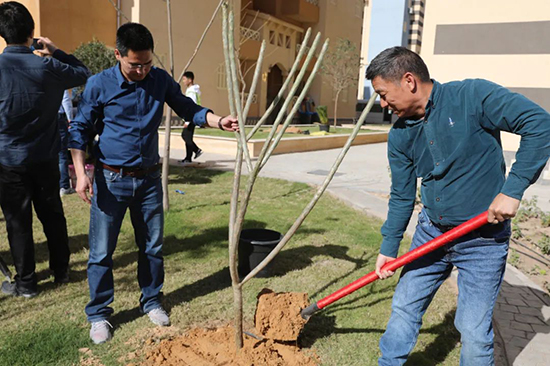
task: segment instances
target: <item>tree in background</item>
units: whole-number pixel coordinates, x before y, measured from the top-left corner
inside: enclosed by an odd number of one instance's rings
[[[102,42],[94,38],[93,40],[87,43],[83,43],[74,51],[73,55],[83,62],[94,75],[106,69],[114,66],[117,62],[114,54],[114,50],[109,48]],[[75,89],[76,93],[77,94],[73,97],[78,100],[85,87],[81,86]]]
[[[334,48],[328,52],[324,60],[322,68],[322,73],[329,78],[328,82],[331,84],[335,93],[334,108],[334,127],[337,123],[337,107],[340,94],[345,88],[356,86],[358,81],[358,76],[361,64],[361,58],[354,43],[347,39],[339,39]]]

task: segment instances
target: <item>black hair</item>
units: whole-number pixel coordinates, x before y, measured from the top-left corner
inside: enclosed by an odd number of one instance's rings
[[[417,76],[421,82],[430,82],[430,77],[428,69],[421,57],[416,53],[404,47],[392,47],[383,51],[374,58],[369,65],[366,72],[366,77],[368,80],[372,80],[378,76],[388,81],[399,82],[405,73],[410,72]]]
[[[194,81],[194,73],[191,71],[187,71],[182,75],[184,76],[193,81]]]
[[[118,28],[116,38],[116,47],[122,56],[127,56],[130,49],[135,52],[140,51],[149,50],[154,51],[154,43],[152,35],[146,27],[138,23],[126,23]]]
[[[26,7],[20,3],[14,1],[11,1],[0,4],[0,36],[4,39],[7,44],[22,44],[26,43],[33,33],[35,25],[32,16]]]

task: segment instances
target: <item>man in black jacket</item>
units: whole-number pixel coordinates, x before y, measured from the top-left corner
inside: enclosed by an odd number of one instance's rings
[[[64,90],[84,84],[91,73],[77,58],[60,51],[48,38],[38,37],[38,46],[36,50],[43,58],[33,54],[34,21],[30,13],[22,4],[11,1],[0,4],[0,35],[8,44],[0,56],[0,189],[0,205],[5,216],[9,243],[16,271],[15,283],[2,283],[2,292],[14,296],[34,297],[37,293],[32,224],[32,204],[43,227],[50,255],[50,266],[56,282],[63,283],[68,281],[69,249],[66,222],[59,194],[59,179],[58,156],[60,141],[56,118]]]

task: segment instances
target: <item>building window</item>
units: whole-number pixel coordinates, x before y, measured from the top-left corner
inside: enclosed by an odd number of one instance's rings
[[[225,63],[221,63],[218,67],[217,74],[217,88],[220,89],[227,89],[227,76]]]

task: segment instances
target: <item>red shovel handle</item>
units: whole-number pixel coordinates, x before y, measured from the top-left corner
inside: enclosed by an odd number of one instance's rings
[[[381,269],[393,271],[439,248],[446,244],[455,240],[483,226],[488,223],[487,218],[489,212],[486,211],[449,231],[433,239],[419,247],[399,257],[392,261],[385,264]],[[373,282],[379,278],[374,270],[368,274],[360,278],[348,285],[328,296],[318,301],[302,311],[302,317],[309,318],[315,312],[340,299]]]

